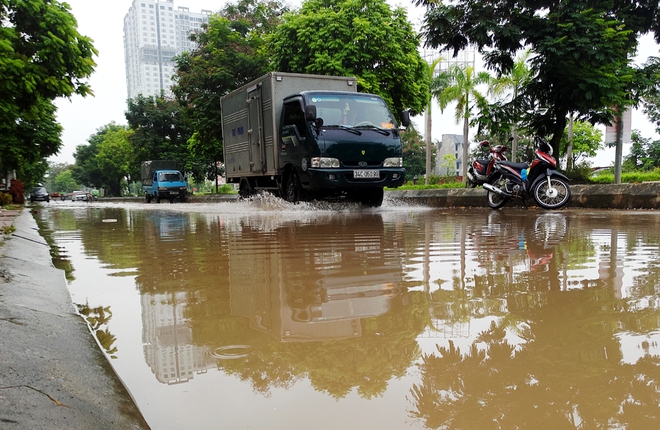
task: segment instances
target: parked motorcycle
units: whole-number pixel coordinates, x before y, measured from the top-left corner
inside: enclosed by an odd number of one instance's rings
[[[483,147],[489,147],[489,159],[476,159],[472,161],[468,168],[467,175],[466,187],[475,188],[476,186],[491,182],[495,171],[494,166],[495,162],[507,160],[507,159],[503,152],[510,150],[506,145],[499,145],[491,146],[490,141],[484,140],[479,144]]]
[[[510,200],[516,198],[522,199],[525,203],[529,198],[533,198],[538,205],[546,209],[557,209],[565,205],[569,200],[571,193],[567,177],[556,170],[556,160],[552,155],[552,148],[543,137],[535,136],[535,158],[531,164],[525,163],[515,163],[508,161],[496,161],[494,166],[495,172],[492,183],[484,183],[483,187],[488,191],[487,197],[489,206],[494,209],[500,208]]]

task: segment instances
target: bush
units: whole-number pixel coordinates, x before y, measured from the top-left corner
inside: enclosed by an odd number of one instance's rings
[[[566,176],[567,176],[573,181],[581,183],[587,183],[591,182],[593,175],[591,165],[584,163],[581,164],[579,164],[566,172]]]
[[[12,204],[13,200],[12,195],[8,192],[0,192],[0,206],[4,207],[9,205]]]
[[[16,179],[12,179],[10,183],[10,187],[9,191],[12,196],[13,203],[18,204],[25,204],[25,193],[23,184],[20,180]]]
[[[622,183],[636,183],[656,181],[660,181],[660,168],[652,171],[633,171],[622,173],[621,180]],[[604,184],[610,184],[614,182],[614,175],[612,171],[608,170],[598,173],[590,178],[591,183]]]
[[[224,184],[218,188],[218,194],[230,194],[235,193],[234,187],[230,184]]]

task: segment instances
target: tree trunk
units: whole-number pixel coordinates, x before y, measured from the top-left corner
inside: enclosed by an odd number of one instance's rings
[[[469,117],[466,115],[464,119],[463,132],[463,143],[462,154],[461,167],[462,182],[466,183],[467,177],[467,173],[469,146],[468,134],[469,132]]]
[[[432,142],[431,135],[432,127],[431,108],[431,104],[434,100],[431,100],[427,108],[426,113],[426,134],[425,138],[426,146],[426,167],[425,184],[428,185],[429,183],[429,176],[431,173],[431,146]]]
[[[554,157],[558,162],[560,155],[559,151],[560,145],[560,141],[564,130],[566,126],[566,117],[569,111],[565,110],[556,111],[554,131],[553,129],[552,132],[553,135],[550,144],[552,148]]]
[[[568,142],[566,154],[566,167],[567,171],[572,170],[574,166],[573,159],[573,114],[571,111],[569,114],[568,137]]]
[[[513,136],[511,151],[511,160],[512,162],[516,162],[518,143],[519,138],[516,125],[514,124],[512,127],[512,138]]]

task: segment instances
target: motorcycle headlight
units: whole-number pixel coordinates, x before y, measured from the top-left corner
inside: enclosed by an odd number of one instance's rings
[[[323,157],[312,157],[311,160],[311,168],[339,168],[340,164],[339,160],[335,158]]]
[[[383,167],[399,167],[397,168],[403,167],[403,164],[402,157],[390,157],[392,158],[387,158],[384,160]]]

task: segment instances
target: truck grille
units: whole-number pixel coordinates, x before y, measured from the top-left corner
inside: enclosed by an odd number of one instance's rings
[[[344,160],[343,163],[344,167],[349,168],[353,168],[357,169],[364,168],[372,168],[379,167],[382,165],[382,161],[374,161],[356,160],[352,160],[348,161]]]

